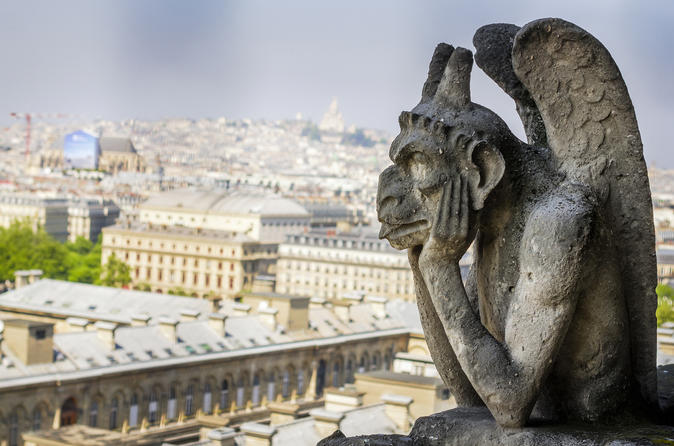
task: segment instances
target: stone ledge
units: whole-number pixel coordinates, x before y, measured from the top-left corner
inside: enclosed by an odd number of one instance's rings
[[[674,427],[654,425],[614,426],[570,425],[559,425],[510,429],[499,427],[486,408],[458,408],[418,419],[409,435],[376,435],[347,438],[339,431],[318,443],[318,446],[491,446],[637,446],[674,444]]]

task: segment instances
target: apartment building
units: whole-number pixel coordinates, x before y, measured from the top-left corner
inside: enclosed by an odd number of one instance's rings
[[[279,247],[279,258],[277,266],[276,285],[277,292],[331,299],[336,299],[343,295],[357,291],[392,299],[415,300],[413,277],[406,253],[394,250],[385,239],[380,241],[374,229],[363,228],[340,234],[334,230],[313,230],[306,233],[289,235]]]

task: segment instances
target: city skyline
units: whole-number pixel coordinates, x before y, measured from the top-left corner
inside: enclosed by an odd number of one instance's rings
[[[314,4],[306,1],[275,3],[249,2],[142,2],[93,3],[72,1],[60,4],[31,1],[0,6],[0,35],[7,44],[0,81],[2,102],[0,126],[12,124],[11,112],[58,112],[116,119],[158,119],[170,117],[202,118],[209,117],[282,119],[294,117],[298,112],[318,123],[332,96],[337,96],[347,124],[396,132],[398,112],[412,108],[419,99],[418,85],[423,81],[434,46],[442,41],[472,49],[472,32],[479,26],[495,22],[525,23],[538,17],[559,16],[591,31],[611,51],[629,87],[639,121],[647,162],[674,168],[674,156],[668,154],[667,125],[674,115],[670,107],[674,94],[670,81],[674,62],[662,56],[671,48],[673,7],[664,2],[634,4],[603,1],[590,4],[572,1],[550,5],[522,2],[505,5],[490,2],[445,4],[438,2],[407,3],[375,2],[360,4],[346,2]],[[478,69],[474,67],[473,100],[489,107],[504,118],[518,136],[524,137],[511,100]]]

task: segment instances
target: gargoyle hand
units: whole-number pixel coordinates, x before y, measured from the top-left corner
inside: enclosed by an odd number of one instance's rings
[[[428,240],[424,243],[419,259],[419,264],[422,269],[438,261],[449,261],[458,263],[459,259],[466,251],[472,241],[469,234],[470,207],[467,180],[459,174],[457,177],[446,182],[443,186],[442,193],[434,222],[432,226]]]

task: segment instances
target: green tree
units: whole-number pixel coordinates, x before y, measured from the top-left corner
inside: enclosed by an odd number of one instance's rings
[[[674,289],[668,285],[664,284],[659,284],[656,288],[656,293],[658,297],[658,306],[656,312],[657,323],[659,327],[665,322],[674,322]]]
[[[35,232],[29,220],[14,221],[8,228],[0,228],[0,280],[14,280],[14,272],[18,270],[33,269],[41,269],[47,278],[68,279],[68,250],[39,226]]]
[[[131,282],[130,267],[122,261],[116,258],[114,252],[108,259],[107,263],[103,267],[103,276],[99,283],[106,286],[122,287],[129,284]]]
[[[101,241],[100,237],[96,244],[92,243],[91,241],[82,237],[78,237],[75,242],[69,242],[65,244],[68,251],[68,257],[67,261],[69,269],[68,276],[68,280],[71,281],[86,283],[99,283],[101,276]]]

